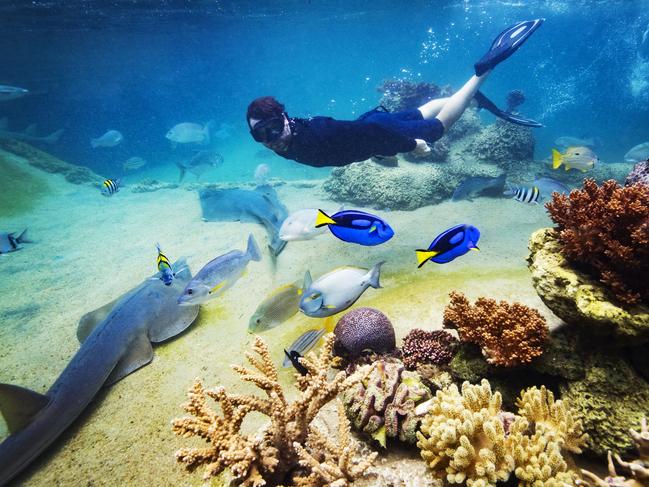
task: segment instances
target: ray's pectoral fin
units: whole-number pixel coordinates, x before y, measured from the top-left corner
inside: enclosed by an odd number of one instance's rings
[[[94,310],[83,315],[79,321],[77,332],[77,337],[80,343],[83,343],[88,336],[89,336],[99,323],[103,322],[115,306],[121,297],[114,300],[101,307]]]
[[[47,405],[50,399],[46,396],[16,385],[6,384],[0,383],[0,411],[6,422],[9,429],[10,433],[14,433],[25,427],[37,413]]]
[[[194,305],[192,306],[176,306],[175,312],[165,315],[154,321],[149,330],[149,340],[154,343],[158,343],[164,341],[181,333],[194,322],[198,314],[200,305]]]
[[[151,343],[147,335],[143,333],[140,334],[132,341],[127,350],[104,383],[104,386],[109,386],[120,380],[136,370],[151,362],[153,355],[153,351]]]

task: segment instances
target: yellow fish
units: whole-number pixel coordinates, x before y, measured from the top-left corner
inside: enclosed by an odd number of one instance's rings
[[[574,146],[567,148],[564,154],[561,154],[557,149],[552,149],[553,165],[553,169],[557,169],[563,164],[566,171],[573,168],[586,172],[594,167],[595,163],[599,161],[598,156],[590,148],[583,146]]]

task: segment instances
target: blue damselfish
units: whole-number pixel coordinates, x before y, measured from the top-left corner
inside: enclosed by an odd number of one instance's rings
[[[460,224],[446,230],[436,237],[426,250],[420,249],[416,251],[419,269],[429,260],[440,264],[449,262],[460,256],[464,255],[470,250],[478,250],[477,243],[480,237],[480,233],[478,229],[472,225]]]
[[[317,228],[327,225],[331,233],[341,240],[348,242],[366,246],[373,246],[381,244],[389,240],[395,234],[390,225],[379,217],[365,212],[354,210],[346,210],[338,212],[330,217],[321,210],[318,210],[315,226]]]

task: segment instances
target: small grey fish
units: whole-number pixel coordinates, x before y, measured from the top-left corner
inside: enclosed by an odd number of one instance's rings
[[[137,157],[132,157],[127,160],[122,164],[123,170],[127,171],[128,170],[136,170],[142,167],[147,164],[147,161],[140,157],[135,156]]]
[[[115,130],[110,130],[105,133],[99,137],[91,139],[91,144],[92,148],[103,147],[113,147],[119,144],[123,141],[123,135],[119,131]]]
[[[223,162],[223,157],[219,152],[208,150],[198,151],[187,163],[175,162],[180,172],[179,177],[179,181],[183,181],[186,172],[192,172],[198,180],[202,174],[212,167],[220,166]]]
[[[291,345],[285,352],[290,355],[292,351],[298,352],[302,357],[317,344],[320,339],[325,333],[326,329],[322,328],[320,329],[315,329],[309,330],[303,334],[296,340]],[[282,366],[285,368],[291,367],[292,363],[289,357],[285,356]]]
[[[234,285],[239,278],[243,276],[249,261],[261,261],[261,253],[253,235],[249,234],[247,249],[245,253],[239,250],[234,250],[213,259],[204,266],[187,285],[178,300],[178,304],[187,305],[202,304],[218,296]]]
[[[502,193],[506,178],[506,174],[502,174],[497,177],[475,176],[464,179],[456,188],[452,196],[452,201],[457,201],[465,199],[471,200],[472,196],[489,193],[498,194],[498,195]]]
[[[635,163],[643,161],[649,159],[649,142],[644,142],[633,147],[625,154],[624,158],[625,162],[631,162]]]
[[[15,233],[10,233],[0,232],[0,254],[4,254],[16,251],[21,249],[20,244],[23,243],[34,243],[27,238],[27,228],[17,237],[15,237]]]
[[[267,330],[278,326],[293,316],[298,312],[302,291],[299,283],[287,284],[276,289],[260,303],[252,317],[250,319],[248,329],[250,333],[255,333]]]
[[[554,192],[565,194],[570,193],[570,188],[561,182],[553,178],[549,177],[540,177],[534,179],[532,185],[538,188],[540,192],[542,199],[546,199],[551,197]]]

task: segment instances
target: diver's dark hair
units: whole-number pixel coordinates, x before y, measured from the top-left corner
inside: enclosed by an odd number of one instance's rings
[[[282,115],[284,112],[285,107],[272,96],[263,96],[265,97],[260,97],[252,101],[249,105],[247,111],[247,119],[248,123],[252,119],[256,119],[260,120]]]

